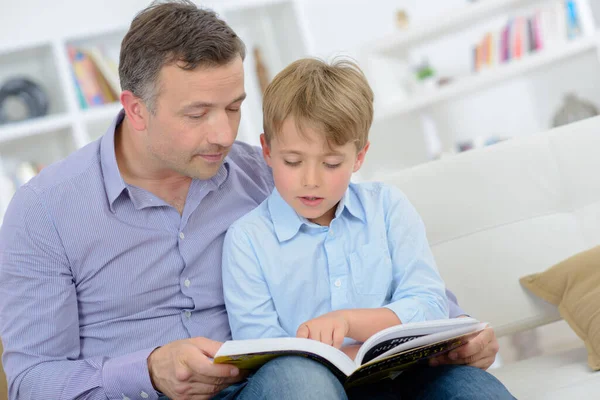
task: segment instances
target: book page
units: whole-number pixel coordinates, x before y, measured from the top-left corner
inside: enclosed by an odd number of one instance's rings
[[[484,323],[478,323],[475,325],[470,325],[428,335],[424,335],[414,339],[414,340],[401,344],[387,351],[372,359],[372,361],[376,361],[404,351],[413,348],[424,346],[433,343],[439,343],[446,340],[456,338],[468,334],[481,331],[488,325]],[[366,362],[362,363],[366,365]]]
[[[345,383],[346,388],[358,385],[375,382],[390,376],[392,374],[397,375],[398,372],[417,365],[426,365],[429,359],[448,352],[467,343],[471,339],[479,333],[477,331],[446,339],[438,342],[426,344],[415,348],[409,348],[399,352],[383,357],[378,357],[378,359],[362,365],[351,375]]]
[[[426,335],[447,331],[459,327],[476,326],[480,322],[473,318],[455,318],[451,319],[438,320],[404,324],[391,327],[377,333],[372,336],[363,344],[356,357],[355,362],[357,366],[368,362],[394,348]],[[407,345],[402,348],[414,347],[412,345]],[[418,347],[418,344],[413,345]]]
[[[333,366],[346,376],[350,375],[356,368],[354,361],[341,351],[329,345],[314,340],[301,338],[268,338],[266,339],[256,339],[248,340],[228,341],[223,344],[215,356],[214,363],[221,364],[225,363],[235,365],[243,369],[256,369],[265,363],[278,356],[291,355],[296,355],[311,358],[329,367]]]

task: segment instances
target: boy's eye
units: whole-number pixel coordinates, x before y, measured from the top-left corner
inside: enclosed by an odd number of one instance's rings
[[[342,163],[334,164],[324,163],[325,167],[331,169],[333,169],[338,168],[341,164]]]
[[[284,164],[288,166],[293,166],[291,167],[299,166],[301,162],[299,161],[293,161],[295,162],[284,160]]]
[[[228,111],[233,112],[240,112],[240,108],[231,108],[233,109],[229,109]]]

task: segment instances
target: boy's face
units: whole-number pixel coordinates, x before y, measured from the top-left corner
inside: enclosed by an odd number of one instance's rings
[[[320,225],[329,225],[334,216],[337,205],[344,195],[350,181],[352,173],[360,169],[369,146],[368,143],[358,154],[355,144],[351,142],[341,146],[330,147],[322,134],[309,127],[304,127],[303,134],[299,132],[294,119],[290,117],[284,121],[281,133],[267,145],[264,135],[260,135],[263,148],[263,154],[266,162],[272,168],[275,186],[284,200],[300,215],[309,220]]]

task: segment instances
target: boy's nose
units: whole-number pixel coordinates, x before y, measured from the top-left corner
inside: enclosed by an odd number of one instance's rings
[[[310,167],[305,169],[303,176],[303,186],[312,188],[320,186],[319,185],[319,181],[318,174],[315,168],[310,168]]]

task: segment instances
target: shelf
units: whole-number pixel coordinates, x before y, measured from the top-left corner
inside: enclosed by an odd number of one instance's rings
[[[0,144],[0,157],[4,165],[6,172],[10,173],[10,165],[22,162],[32,162],[44,166],[48,165],[67,156],[76,149],[71,132],[70,128],[64,128],[55,130],[44,135],[23,137],[18,140],[6,141]]]
[[[477,74],[453,81],[446,86],[416,96],[409,100],[390,102],[376,111],[376,119],[380,120],[416,111],[462,95],[470,93],[501,82],[511,78],[521,76],[535,69],[564,60],[577,55],[598,48],[598,37],[590,37],[567,43],[559,48],[550,50],[545,50],[537,54],[529,55],[520,60],[512,61],[508,64],[500,65]]]
[[[415,27],[392,34],[369,45],[369,51],[386,55],[392,55],[405,48],[443,35],[449,33],[464,29],[478,23],[487,18],[493,17],[515,8],[539,1],[540,0],[482,0],[447,13],[444,13],[429,21],[425,21],[421,23],[416,22]]]
[[[71,118],[67,115],[61,114],[63,115],[55,115],[37,118],[31,120],[13,123],[4,125],[0,125],[0,143],[6,142],[32,136],[45,134],[47,133],[70,128],[71,124]]]
[[[7,48],[0,56],[0,86],[12,79],[19,78],[25,78],[33,82],[40,87],[45,94],[48,100],[48,106],[47,115],[61,114],[66,112],[66,106],[64,100],[64,93],[61,86],[52,46],[49,42],[30,47],[16,48],[9,52]]]

